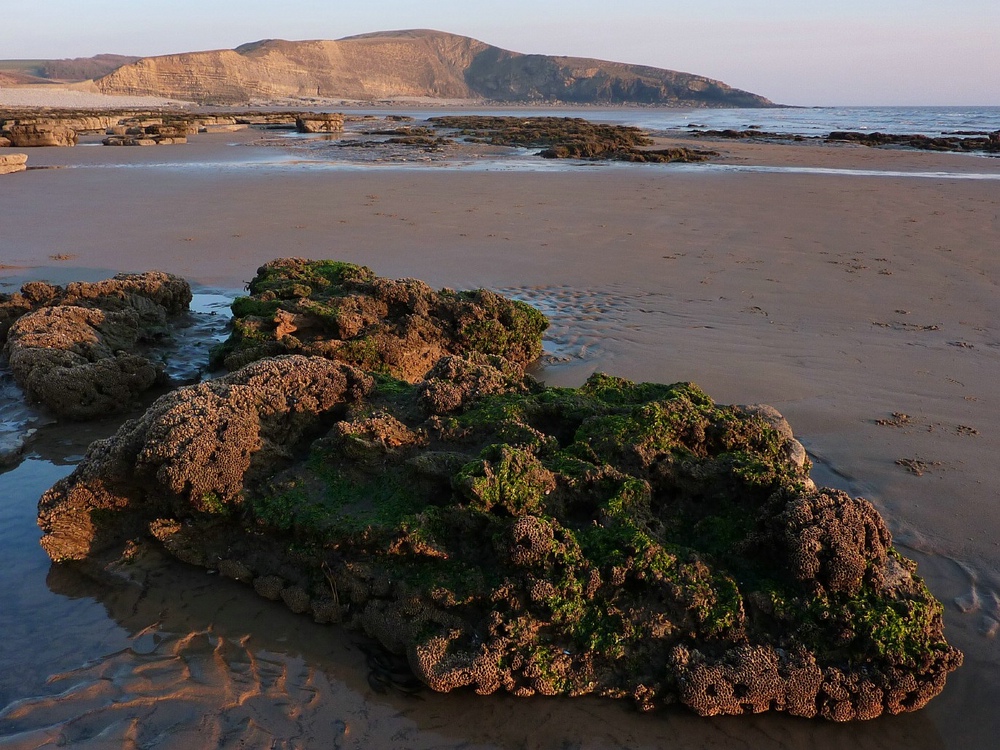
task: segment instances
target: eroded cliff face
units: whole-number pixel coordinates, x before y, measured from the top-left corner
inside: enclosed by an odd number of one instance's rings
[[[488,46],[472,39],[446,34],[415,34],[349,38],[337,41],[297,41],[265,40],[230,50],[192,53],[142,59],[96,81],[103,93],[135,95],[166,91],[168,97],[198,101],[236,102],[287,97],[340,97],[365,100],[405,96],[427,96],[443,98],[471,98],[477,96],[464,81],[464,71],[477,53]]]
[[[233,49],[145,58],[122,67],[96,82],[103,93],[125,95],[152,95],[203,102],[233,103],[289,97],[329,97],[368,100],[405,97],[488,99],[500,101],[560,101],[584,103],[630,103],[749,107],[770,106],[769,100],[704,77],[655,68],[588,59],[527,55],[498,48],[470,38],[436,31],[418,30],[369,34],[332,41],[301,41],[264,40]]]

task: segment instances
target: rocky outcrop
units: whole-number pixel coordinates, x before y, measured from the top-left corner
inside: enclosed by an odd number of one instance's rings
[[[339,132],[343,130],[344,118],[343,114],[331,113],[317,113],[315,114],[303,114],[296,119],[296,129],[301,133],[328,133]]]
[[[44,550],[56,561],[108,559],[141,538],[154,540],[180,560],[215,570],[318,620],[357,627],[406,660],[421,682],[438,692],[470,687],[480,694],[603,696],[634,699],[643,710],[679,701],[702,715],[753,713],[770,710],[841,721],[916,710],[938,693],[963,656],[944,641],[941,609],[892,540],[870,502],[812,484],[808,459],[783,417],[768,406],[719,406],[693,384],[639,384],[599,374],[577,389],[541,387],[502,357],[474,352],[444,357],[413,386],[381,371],[377,358],[367,372],[333,359],[293,355],[259,360],[221,379],[173,391],[109,439],[95,443],[75,471],[44,494],[38,509]],[[406,282],[390,298],[404,306],[417,282]],[[349,327],[355,308],[342,307],[329,316]],[[359,271],[339,267],[337,284]]]
[[[1000,153],[1000,131],[988,132],[961,138],[959,134],[934,137],[918,134],[887,134],[879,132],[868,133],[845,131],[836,131],[829,134],[826,139],[829,142],[847,142],[876,147],[887,146],[900,146],[921,150],[945,152],[975,152]]]
[[[76,145],[77,139],[77,132],[72,128],[62,124],[56,120],[42,120],[33,122],[9,121],[3,126],[2,135],[10,142],[11,146],[20,148],[33,147],[63,147]]]
[[[434,127],[453,131],[468,142],[488,143],[493,145],[543,149],[537,155],[551,159],[566,158],[659,163],[704,161],[714,156],[718,156],[718,152],[683,148],[649,149],[654,142],[642,129],[631,126],[597,124],[581,118],[479,116],[438,116],[429,119]]]
[[[541,354],[540,337],[548,323],[541,314],[529,306],[482,289],[469,292],[435,291],[419,280],[378,278],[369,268],[336,261],[316,261],[294,258],[274,260],[260,268],[248,286],[251,296],[238,298],[233,304],[233,334],[213,355],[215,362],[233,370],[262,357],[289,354],[317,355],[337,359],[366,369],[382,371],[411,382],[421,379],[442,356],[475,352],[501,356],[521,368]]]
[[[27,154],[0,154],[0,175],[9,174],[27,170]]]
[[[162,363],[143,355],[145,349],[169,336],[168,318],[186,310],[191,298],[190,288],[184,280],[157,271],[143,274],[121,274],[110,280],[94,283],[73,283],[64,288],[39,282],[27,283],[17,295],[0,295],[0,341],[6,341],[4,351],[16,381],[30,400],[43,404],[59,416],[80,420],[121,412],[134,406],[138,396],[156,384],[165,382]]]
[[[333,41],[303,41],[263,40],[233,49],[145,58],[121,67],[95,82],[104,94],[151,95],[202,102],[233,103],[273,100],[286,97],[378,100],[402,97],[485,99],[507,102],[633,103],[728,107],[773,106],[767,99],[700,76],[655,68],[589,59],[527,55],[504,50],[467,37],[427,30],[372,33]]]

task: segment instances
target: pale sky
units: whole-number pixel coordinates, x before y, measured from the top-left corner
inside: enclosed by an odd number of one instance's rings
[[[151,55],[233,47],[263,38],[326,39],[389,29],[430,28],[469,36],[518,52],[591,57],[656,66],[708,76],[788,105],[1000,105],[1000,0],[964,0],[960,3],[922,0],[610,0],[506,0],[488,5],[467,0],[376,0],[372,2],[337,3],[326,0],[172,0],[165,4],[129,3],[118,0],[41,0],[9,3],[0,14],[0,59],[77,57],[103,53]]]

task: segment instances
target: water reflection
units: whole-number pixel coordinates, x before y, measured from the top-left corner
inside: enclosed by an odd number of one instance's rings
[[[125,644],[54,676],[48,688],[55,693],[21,700],[0,714],[0,734],[10,737],[5,746],[27,747],[55,737],[83,747],[113,740],[167,748],[212,745],[223,747],[272,747],[542,748],[559,747],[598,748],[682,747],[772,748],[932,748],[943,747],[930,724],[918,714],[870,722],[861,727],[774,716],[704,720],[680,708],[641,716],[624,703],[591,699],[517,699],[506,696],[479,697],[469,694],[376,695],[368,686],[360,637],[337,627],[317,625],[253,594],[250,588],[167,560],[151,549],[128,567],[113,566],[92,580],[72,568],[53,566],[47,579],[51,594],[70,600],[101,602],[108,616],[130,635]]]

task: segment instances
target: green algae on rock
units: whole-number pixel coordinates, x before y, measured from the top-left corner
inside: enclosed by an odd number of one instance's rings
[[[541,336],[548,324],[543,315],[528,305],[485,290],[457,292],[447,289],[436,292],[422,282],[414,279],[393,280],[377,277],[369,268],[341,261],[289,258],[272,261],[259,268],[256,276],[247,286],[251,296],[237,298],[233,304],[233,333],[214,353],[214,362],[233,370],[262,357],[286,354],[300,354],[329,357],[372,371],[384,372],[411,382],[420,380],[442,355],[477,353],[501,356],[521,369],[541,354]]]
[[[720,406],[693,384],[640,384],[600,374],[579,388],[544,388],[498,356],[473,352],[466,357],[445,356],[416,384],[323,358],[290,356],[262,359],[231,375],[170,393],[112,438],[94,444],[83,463],[39,502],[44,548],[54,560],[99,558],[139,535],[152,535],[177,558],[252,584],[259,593],[321,620],[360,628],[392,652],[405,654],[416,676],[432,689],[543,695],[630,697],[645,709],[679,701],[703,715],[777,711],[841,721],[918,709],[941,690],[963,656],[944,641],[941,607],[891,544],[889,532],[870,502],[812,484],[808,459],[783,418],[769,406]]]

